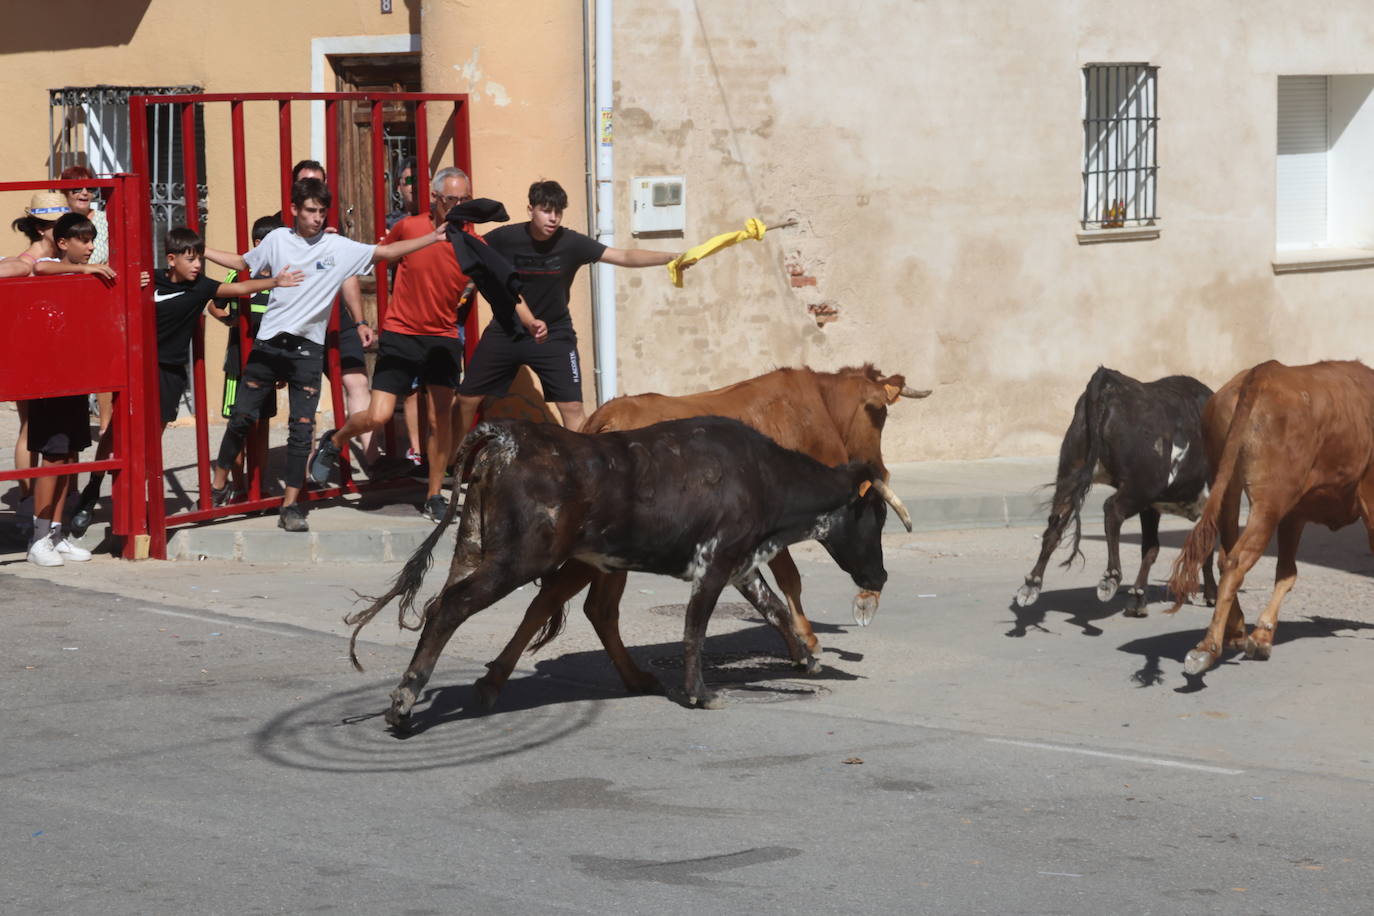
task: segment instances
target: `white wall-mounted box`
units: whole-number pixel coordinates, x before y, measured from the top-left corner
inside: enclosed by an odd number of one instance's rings
[[[650,176],[631,178],[632,217],[631,222],[631,233],[636,236],[647,233],[685,232],[685,213],[686,201],[685,180],[684,176]]]

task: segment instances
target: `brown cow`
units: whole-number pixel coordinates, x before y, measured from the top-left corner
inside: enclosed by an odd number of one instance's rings
[[[589,433],[634,430],[665,420],[715,414],[736,419],[761,431],[787,449],[795,449],[831,466],[851,461],[869,462],[880,469],[884,482],[889,476],[881,455],[881,435],[889,406],[901,397],[924,398],[931,392],[910,389],[902,375],[883,376],[871,363],[822,373],[808,368],[784,368],[719,389],[680,397],[651,394],[618,397],[606,403],[590,416],[582,431]],[[627,688],[637,693],[658,690],[658,680],[636,666],[621,641],[618,626],[619,602],[627,581],[625,572],[601,572],[573,560],[545,579],[513,637],[476,686],[483,702],[490,706],[532,639],[536,650],[558,635],[567,603],[590,584],[591,588],[583,608]],[[768,563],[792,613],[792,630],[805,638],[806,654],[792,646],[791,634],[780,629],[799,665],[805,654],[816,655],[818,642],[800,604],[801,578],[793,559],[785,548]],[[866,625],[876,611],[876,596],[862,592],[854,605],[855,620]]]
[[[1308,522],[1323,524],[1334,530],[1362,519],[1374,550],[1374,371],[1360,362],[1322,362],[1293,368],[1270,360],[1235,376],[1208,401],[1203,414],[1204,441],[1213,477],[1212,489],[1202,514],[1176,562],[1169,584],[1178,601],[1171,613],[1196,589],[1199,568],[1220,532],[1220,583],[1213,619],[1201,643],[1186,655],[1184,671],[1198,676],[1217,662],[1224,649],[1243,648],[1247,657],[1267,659],[1271,654],[1279,607],[1296,580],[1296,553],[1302,529]],[[1270,602],[1247,637],[1237,594],[1245,575],[1262,555],[1276,529],[1279,537],[1275,587]],[[1238,531],[1241,493],[1247,494],[1251,507],[1244,533]]]

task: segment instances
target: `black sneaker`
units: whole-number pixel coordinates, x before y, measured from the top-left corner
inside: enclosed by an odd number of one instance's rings
[[[283,505],[280,510],[278,525],[282,529],[293,532],[308,532],[309,528],[304,507],[298,503]]]
[[[93,519],[93,507],[82,503],[73,514],[70,523],[70,531],[72,536],[79,539],[86,533]]]
[[[330,483],[330,477],[338,468],[340,452],[339,447],[333,443],[332,438],[337,431],[332,429],[323,434],[319,440],[314,454],[309,463],[308,470],[310,479],[317,484],[324,485]]]
[[[423,517],[436,523],[441,522],[448,508],[446,500],[442,495],[437,494],[428,498],[421,509],[421,513]]]
[[[223,487],[217,488],[211,487],[211,499],[212,507],[219,507],[228,505],[231,499],[232,493],[230,486],[227,484]]]

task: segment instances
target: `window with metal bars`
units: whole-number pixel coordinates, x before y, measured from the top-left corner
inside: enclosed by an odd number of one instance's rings
[[[1108,229],[1154,225],[1158,218],[1157,194],[1158,154],[1157,68],[1144,63],[1108,64],[1093,63],[1083,67],[1084,89],[1084,147],[1082,225],[1084,229]]]
[[[66,166],[83,165],[98,175],[147,171],[152,212],[154,264],[163,262],[163,239],[168,229],[186,224],[181,122],[173,105],[165,104],[148,106],[149,161],[141,165],[131,162],[128,104],[130,95],[170,95],[202,92],[202,87],[187,85],[167,87],[136,87],[116,86],[70,87],[50,90],[50,142],[49,177],[57,177]],[[204,149],[204,126],[201,106],[197,106],[196,119],[198,174],[203,177],[197,187],[200,224],[204,234],[207,218]]]

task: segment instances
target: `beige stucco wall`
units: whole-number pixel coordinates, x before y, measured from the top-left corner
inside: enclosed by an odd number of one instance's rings
[[[890,460],[1053,453],[1084,382],[1099,362],[1145,379],[1181,371],[1217,386],[1243,367],[1273,356],[1289,362],[1372,356],[1374,271],[1362,270],[1276,276],[1273,270],[1277,74],[1374,72],[1374,22],[1355,0],[1264,2],[1003,3],[996,0],[870,0],[861,4],[744,5],[720,0],[618,0],[615,45],[618,227],[628,241],[628,181],[633,175],[684,174],[689,182],[687,244],[741,225],[748,216],[800,219],[800,226],[727,251],[691,270],[682,291],[658,274],[619,272],[620,390],[677,393],[719,385],[778,366],[805,363],[827,369],[869,360],[936,394],[893,409],[884,443]],[[1161,237],[1151,241],[1080,246],[1083,63],[1137,61],[1159,65]],[[823,301],[839,309],[839,319],[819,328],[806,307]]]

